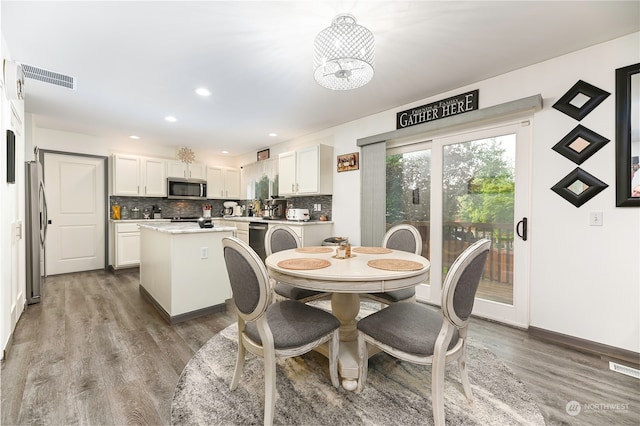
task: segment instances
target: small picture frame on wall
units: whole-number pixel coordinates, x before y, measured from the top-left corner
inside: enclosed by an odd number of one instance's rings
[[[340,155],[337,156],[337,171],[339,172],[350,171],[359,169],[359,154],[356,152],[348,154]]]
[[[11,184],[15,184],[15,133],[11,130],[6,130],[6,139],[7,147],[6,145],[7,162],[7,166],[6,181]]]
[[[262,161],[270,158],[270,150],[268,149],[263,149],[265,150],[258,151],[257,154],[257,161]]]

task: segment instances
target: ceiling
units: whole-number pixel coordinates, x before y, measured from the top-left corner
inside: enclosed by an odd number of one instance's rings
[[[233,157],[473,83],[640,30],[640,1],[497,1],[355,1],[341,2],[311,1],[176,1],[42,2],[2,0],[1,5],[2,31],[12,58],[18,62],[73,76],[77,83],[76,91],[27,79],[25,108],[38,126],[125,141],[134,134],[143,142],[169,146],[184,146],[216,152],[225,150]],[[352,13],[360,24],[372,30],[376,39],[376,67],[374,79],[368,85],[351,91],[332,91],[319,86],[312,77],[313,38],[339,13]],[[206,86],[212,94],[208,97],[197,96],[193,89]],[[170,114],[178,119],[172,124],[163,119]]]

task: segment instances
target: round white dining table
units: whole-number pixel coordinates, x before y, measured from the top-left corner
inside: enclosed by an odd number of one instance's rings
[[[352,249],[352,257],[345,259],[338,259],[333,248],[327,246],[314,248],[310,247],[280,251],[267,257],[265,263],[272,278],[278,281],[304,289],[332,293],[331,302],[332,313],[341,321],[340,332],[339,370],[342,380],[342,386],[347,390],[353,391],[357,388],[358,374],[358,364],[356,319],[360,309],[360,293],[377,293],[413,287],[427,281],[430,267],[429,260],[413,253],[395,250],[391,250],[385,253],[360,253],[357,248]],[[393,268],[394,263],[398,265],[396,269],[412,267],[412,270],[399,270],[381,269],[369,265],[371,260],[373,264],[382,263],[385,268]],[[381,248],[361,248],[360,250],[375,251]],[[326,348],[320,347],[319,351],[327,355]],[[316,269],[305,269],[305,263]]]

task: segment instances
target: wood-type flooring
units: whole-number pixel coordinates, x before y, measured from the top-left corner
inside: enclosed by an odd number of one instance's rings
[[[140,294],[138,288],[138,271],[115,274],[101,270],[48,277],[43,287],[43,303],[28,306],[18,323],[1,369],[1,425],[74,425],[166,425],[170,423],[170,408],[174,387],[183,368],[195,352],[210,338],[235,320],[233,309],[170,326]],[[640,380],[610,371],[607,363],[598,357],[537,340],[526,332],[475,318],[469,329],[470,339],[494,352],[527,386],[535,398],[547,423],[551,425],[640,425]],[[573,417],[567,413],[567,404],[576,400],[581,406],[581,412]]]

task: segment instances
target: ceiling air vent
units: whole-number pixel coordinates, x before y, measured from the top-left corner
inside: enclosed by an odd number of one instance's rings
[[[76,80],[74,77],[44,69],[25,64],[22,64],[24,74],[25,78],[36,80],[47,83],[75,90],[76,88]]]

